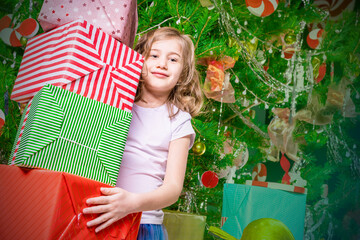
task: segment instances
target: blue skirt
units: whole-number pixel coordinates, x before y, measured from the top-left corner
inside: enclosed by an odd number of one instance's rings
[[[162,224],[140,224],[137,240],[168,240],[168,235],[165,226]]]

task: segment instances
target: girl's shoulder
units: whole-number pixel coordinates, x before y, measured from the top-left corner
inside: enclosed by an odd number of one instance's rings
[[[182,110],[174,105],[171,105],[173,115],[175,115],[172,118],[180,120],[178,119],[191,119],[191,116],[189,112]]]

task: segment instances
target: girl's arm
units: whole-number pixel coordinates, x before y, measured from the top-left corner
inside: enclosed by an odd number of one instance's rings
[[[185,175],[190,139],[189,135],[170,142],[165,176],[163,185],[153,191],[145,193],[132,193],[120,188],[101,188],[102,196],[88,199],[86,203],[90,205],[96,205],[84,209],[82,213],[87,214],[96,213],[101,215],[95,219],[88,222],[87,227],[98,226],[94,231],[98,232],[120,219],[131,213],[159,209],[166,207],[176,202],[182,190]]]

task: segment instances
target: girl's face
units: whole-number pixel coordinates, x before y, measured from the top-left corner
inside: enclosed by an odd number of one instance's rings
[[[143,69],[142,73],[142,77],[144,81],[144,86],[147,91],[157,95],[159,94],[168,96],[178,81],[182,71],[183,67],[183,62],[182,49],[179,40],[175,39],[168,39],[164,40],[159,40],[153,43],[151,47],[149,57],[145,60]]]

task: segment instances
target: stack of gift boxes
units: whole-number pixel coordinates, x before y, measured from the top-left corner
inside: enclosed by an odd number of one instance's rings
[[[3,215],[0,219],[0,239],[136,239],[141,213],[131,214],[99,233],[95,233],[94,229],[86,227],[86,222],[96,217],[82,214],[82,209],[86,207],[85,199],[100,195],[100,187],[110,187],[115,185],[130,124],[132,107],[144,59],[141,55],[84,19],[77,19],[69,22],[29,39],[12,93],[11,99],[21,103],[27,103],[20,124],[8,166],[0,165],[0,211]]]

